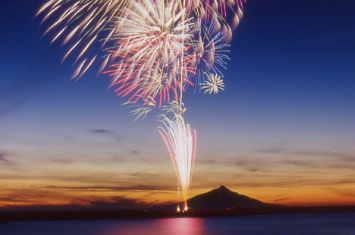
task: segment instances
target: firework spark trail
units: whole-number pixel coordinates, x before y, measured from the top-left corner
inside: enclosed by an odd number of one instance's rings
[[[156,109],[156,104],[155,100],[150,99],[146,99],[142,98],[144,99],[145,106],[135,104],[131,102],[127,102],[122,105],[128,105],[132,107],[133,107],[133,110],[129,112],[135,117],[135,121],[141,118],[143,119],[151,112]]]
[[[177,0],[179,1],[181,6],[185,8],[190,12],[194,12],[198,17],[207,17],[212,15],[217,16],[218,14],[222,17],[226,17],[228,10],[234,11],[238,9],[243,9],[244,5],[246,2],[246,0]]]
[[[98,53],[107,42],[107,38],[111,36],[114,30],[106,31],[107,25],[109,23],[117,16],[121,14],[122,7],[129,5],[132,0],[50,0],[39,9],[37,16],[43,13],[42,23],[52,18],[57,19],[48,28],[43,35],[45,35],[57,28],[56,32],[51,42],[52,43],[62,37],[62,45],[71,44],[63,58],[64,61],[73,51],[77,51],[78,55],[74,61],[79,64],[73,76],[73,78],[82,76],[94,62]],[[97,48],[97,43],[100,43],[99,50],[92,49]],[[90,49],[96,51],[90,55]],[[107,59],[103,63],[108,63]],[[103,64],[103,68],[107,64]]]
[[[190,42],[192,37],[191,30],[193,23],[192,18],[184,19],[185,9],[179,9],[177,2],[173,1],[166,3],[163,1],[140,0],[131,4],[131,6],[123,9],[126,13],[126,17],[117,17],[116,21],[112,27],[116,28],[113,38],[117,40],[117,47],[113,50],[109,50],[112,58],[119,61],[111,65],[110,69],[104,72],[113,78],[112,82],[112,86],[118,86],[115,91],[121,96],[130,96],[129,100],[135,103],[142,98],[150,98],[159,100],[159,108],[163,104],[161,103],[170,101],[172,95],[176,100],[183,90],[184,91],[186,83],[191,83],[188,79],[188,74],[194,72],[194,57],[186,53],[192,46]]]
[[[159,128],[159,132],[163,139],[165,143],[174,166],[175,171],[178,179],[178,191],[181,191],[182,197],[184,204],[183,211],[188,211],[187,200],[187,195],[190,184],[192,180],[194,163],[195,159],[196,149],[196,131],[191,128],[189,124],[185,123],[184,119],[181,114],[175,113],[174,118],[170,120],[167,116],[163,115],[161,120],[163,124],[163,126]],[[180,211],[180,207],[178,205],[178,211]]]

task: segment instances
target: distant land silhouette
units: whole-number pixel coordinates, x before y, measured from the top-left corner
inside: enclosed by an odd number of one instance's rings
[[[75,205],[68,205],[64,207],[35,208],[27,207],[21,209],[17,208],[4,209],[0,210],[0,224],[15,221],[40,221],[63,220],[96,220],[119,219],[133,219],[191,217],[241,216],[267,214],[318,213],[347,212],[355,212],[355,206],[345,206],[301,207],[292,207],[269,204],[232,191],[224,185],[205,193],[194,196],[187,201],[190,209],[186,212],[176,212],[177,204],[162,205],[152,206],[147,204],[136,207],[130,203],[106,204],[99,206],[101,204],[96,202],[95,206],[86,207]],[[121,206],[126,206],[118,208],[115,206]]]
[[[197,195],[193,197],[188,200],[188,205],[190,209],[197,210],[217,210],[225,209],[248,208],[266,208],[283,207],[279,205],[271,204],[264,203],[258,200],[232,191],[223,185],[218,188],[212,190],[202,194]],[[161,206],[155,207],[158,209],[167,209],[172,210],[176,209],[177,205],[175,204],[171,205]]]

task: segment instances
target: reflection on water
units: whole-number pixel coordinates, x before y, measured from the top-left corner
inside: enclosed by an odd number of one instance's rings
[[[161,228],[161,234],[177,235],[181,235],[185,234],[190,235],[202,235],[204,234],[203,229],[204,228],[203,223],[203,219],[199,218],[177,218],[173,219],[166,219],[158,220],[157,222],[157,226]]]
[[[355,235],[355,213],[330,213],[328,214],[310,214],[276,215],[251,216],[241,217],[209,218],[183,218],[161,219],[131,220],[81,221],[64,221],[42,222],[21,222],[4,224],[0,224],[0,235],[217,235],[221,234],[226,235]]]
[[[138,234],[151,235],[201,235],[205,234],[203,231],[203,219],[199,218],[173,218],[169,219],[147,220],[140,221],[137,223],[126,223],[122,226],[122,221],[118,221],[117,225],[113,220],[109,227],[103,231],[101,231],[100,235],[134,235]]]

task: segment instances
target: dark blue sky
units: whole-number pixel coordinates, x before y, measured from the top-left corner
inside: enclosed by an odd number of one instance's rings
[[[355,138],[355,0],[249,0],[245,7],[244,17],[234,34],[228,67],[224,74],[226,90],[217,95],[194,94],[193,89],[184,96],[187,109],[186,119],[198,130],[198,141],[197,164],[197,186],[203,188],[211,185],[198,181],[198,174],[213,169],[218,173],[223,168],[211,166],[235,159],[232,172],[245,171],[262,172],[263,168],[258,159],[265,163],[269,159],[274,162],[301,161],[293,174],[286,175],[288,165],[279,174],[289,179],[297,175],[319,178],[337,162],[337,157],[351,156],[346,161],[341,157],[341,164],[354,166]],[[109,79],[104,75],[96,76],[95,67],[76,82],[69,80],[74,70],[70,60],[60,64],[65,51],[57,44],[50,45],[50,37],[41,37],[46,27],[39,27],[40,19],[34,18],[36,11],[45,1],[12,0],[1,2],[0,13],[0,166],[11,174],[19,167],[26,169],[44,164],[50,165],[73,160],[86,163],[109,162],[116,156],[126,164],[119,164],[126,173],[131,160],[141,170],[151,171],[148,165],[153,161],[161,161],[172,171],[167,154],[156,131],[157,122],[151,116],[142,121],[134,122],[127,108],[120,106],[124,100],[115,96],[112,90],[108,89]],[[352,175],[339,167],[332,174],[345,178]],[[323,170],[317,173],[307,174],[314,163]],[[256,182],[263,175],[252,174]],[[332,162],[326,165],[322,164],[325,158]],[[103,155],[99,160],[95,160],[96,154]],[[231,187],[239,187],[237,183]],[[245,186],[245,190],[253,191]],[[308,165],[308,161],[315,162]]]

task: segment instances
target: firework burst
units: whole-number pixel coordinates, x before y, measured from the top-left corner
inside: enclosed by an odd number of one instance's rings
[[[220,90],[224,90],[224,82],[220,75],[214,74],[210,74],[206,73],[206,75],[207,79],[201,84],[201,88],[206,91],[204,93],[212,94],[213,93],[217,94],[219,91]]]
[[[116,28],[115,32],[113,36],[113,40],[117,40],[117,45],[115,49],[109,51],[114,59],[118,61],[112,64],[110,69],[104,72],[113,77],[112,85],[118,87],[115,91],[121,96],[130,96],[129,100],[135,103],[142,98],[158,99],[160,107],[162,102],[169,101],[172,95],[176,100],[178,95],[182,93],[186,84],[190,82],[188,79],[188,74],[194,71],[194,57],[186,53],[192,47],[190,42],[192,35],[190,32],[193,24],[192,18],[186,18],[186,13],[185,9],[180,10],[177,2],[173,1],[167,3],[163,1],[140,0],[131,4],[131,6],[123,9],[126,13],[126,17],[118,17],[113,27]]]
[[[230,27],[226,24],[221,24],[213,20],[208,23],[202,24],[196,34],[196,39],[194,45],[194,52],[196,56],[196,74],[191,76],[196,77],[196,84],[201,85],[205,80],[205,73],[214,73],[223,76],[221,69],[226,69],[227,61],[229,58],[227,54],[229,51],[229,44],[232,38],[232,32]]]

